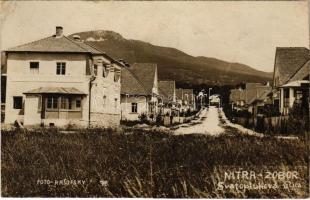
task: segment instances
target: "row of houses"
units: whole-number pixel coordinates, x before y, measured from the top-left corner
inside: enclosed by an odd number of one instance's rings
[[[310,61],[310,54],[309,49],[301,47],[279,47],[276,49],[272,87],[268,84],[254,83],[246,83],[244,88],[239,88],[231,90],[230,97],[230,103],[233,110],[246,110],[255,116],[261,113],[262,109],[267,106],[270,106],[267,108],[275,108],[280,115],[288,115],[294,106],[300,106],[305,109],[309,102],[309,83]]]
[[[64,126],[69,124],[81,126],[100,126],[109,127],[119,125],[121,120],[139,120],[140,115],[145,115],[149,119],[154,119],[158,115],[178,115],[182,111],[195,109],[195,97],[192,90],[176,89],[174,81],[158,81],[157,65],[152,63],[138,63],[130,65],[121,60],[116,60],[105,53],[85,42],[77,35],[69,38],[63,34],[63,28],[58,26],[55,34],[49,37],[6,50],[2,58],[6,69],[2,73],[2,80],[6,79],[6,86],[2,91],[4,113],[4,124],[20,123],[26,125]]]

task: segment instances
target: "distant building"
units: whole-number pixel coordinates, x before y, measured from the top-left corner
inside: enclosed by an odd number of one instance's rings
[[[273,83],[273,87],[279,91],[278,95],[275,95],[274,101],[278,103],[280,114],[287,115],[295,103],[304,105],[308,103],[309,95],[309,88],[310,54],[309,49],[301,47],[278,47],[276,50],[274,70]]]
[[[196,110],[196,103],[195,96],[193,90],[194,89],[185,89],[180,88],[176,89],[176,97],[177,103],[178,103],[180,108],[180,112],[185,112],[189,110],[192,111]]]
[[[149,119],[153,117],[154,120],[158,112],[158,99],[159,93],[158,88],[158,84],[157,65],[152,63],[136,63],[128,67],[122,69],[121,96],[121,115],[122,120],[131,120],[129,121],[139,120],[139,116],[146,115]]]
[[[77,34],[73,39],[63,36],[63,27],[56,27],[56,33],[49,37],[36,41],[6,50],[7,82],[5,108],[5,123],[12,124],[16,121],[25,125],[65,126],[70,124],[84,126],[117,126],[120,121],[120,76],[122,64],[116,61],[104,53],[81,41]]]
[[[221,101],[220,96],[219,94],[216,94],[212,95],[209,97],[210,105],[215,106],[220,106],[221,105]]]
[[[238,89],[233,89],[230,91],[230,95],[229,100],[233,110],[242,110],[245,105],[245,100],[246,100],[245,95],[245,93],[246,95],[245,90],[244,90],[240,88]]]
[[[176,102],[176,90],[175,81],[160,81],[158,82],[159,90],[159,101],[160,113],[163,114],[168,114],[170,115],[172,111],[177,112],[178,112],[178,108]]]
[[[230,97],[230,102],[232,106],[232,109],[237,110],[246,110],[255,115],[257,114],[257,106],[264,106],[264,103],[260,104],[256,104],[257,100],[258,100],[264,97],[271,92],[271,88],[273,88],[268,84],[270,83],[265,84],[259,83],[246,83],[245,88],[246,89],[242,89],[240,88],[231,90]]]

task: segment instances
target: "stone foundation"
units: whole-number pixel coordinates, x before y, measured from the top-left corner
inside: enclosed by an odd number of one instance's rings
[[[90,121],[91,127],[110,127],[114,128],[119,126],[120,124],[120,114],[116,114],[100,113],[91,113],[91,123]]]

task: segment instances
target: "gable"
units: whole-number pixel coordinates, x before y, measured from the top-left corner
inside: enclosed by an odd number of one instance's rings
[[[147,92],[151,94],[154,87],[156,88],[157,80],[156,81],[157,75],[157,65],[152,63],[136,63],[129,67],[129,70],[137,77],[139,81],[143,86]]]
[[[275,64],[274,69],[274,77],[273,84],[275,87],[280,86],[286,83],[294,73],[296,73],[300,67],[304,65],[310,58],[309,51],[307,48],[299,47],[278,47],[276,50]]]

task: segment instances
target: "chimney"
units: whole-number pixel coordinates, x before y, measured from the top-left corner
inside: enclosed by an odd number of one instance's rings
[[[73,35],[73,39],[76,41],[80,41],[80,36],[78,35]]]
[[[59,26],[56,26],[56,37],[62,37],[63,35],[63,27]]]

